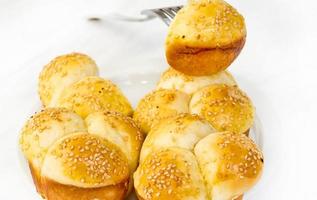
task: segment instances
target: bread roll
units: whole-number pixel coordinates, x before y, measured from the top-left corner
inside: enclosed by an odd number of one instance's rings
[[[145,157],[152,152],[154,152],[159,149],[171,147],[178,147],[190,150],[194,148],[195,144],[204,137],[216,131],[206,120],[205,120],[196,115],[192,115],[187,113],[188,114],[181,114],[165,119],[161,120],[158,124],[154,126],[148,134],[143,144],[142,149],[140,156],[140,162],[142,163]]]
[[[250,99],[246,95],[245,93],[235,86],[230,86],[222,84],[216,84],[205,87],[198,91],[194,93],[190,102],[189,110],[193,114],[197,114],[206,119],[216,130],[221,131],[231,131],[235,133],[247,133],[251,127],[253,123],[254,119],[254,108]]]
[[[85,132],[80,133],[73,133],[61,138],[50,147],[44,159],[42,170],[42,182],[45,189],[45,195],[48,200],[75,200],[79,199],[86,200],[97,199],[101,200],[116,199],[124,199],[128,188],[130,174],[128,162],[127,158],[120,147],[105,139],[99,136],[90,134]]]
[[[235,80],[231,74],[227,71],[222,71],[217,73],[217,74],[206,76],[190,76],[180,72],[172,68],[167,69],[162,75],[156,88],[159,89],[175,89],[188,94],[190,95],[200,89],[206,86],[213,84],[226,84],[232,86],[237,84]]]
[[[253,141],[243,134],[237,134],[229,132],[215,132],[213,128],[206,122],[202,119],[194,115],[186,114],[182,114],[177,116],[162,120],[150,131],[142,147],[140,159],[140,164],[137,170],[134,174],[134,186],[139,199],[151,200],[154,199],[164,200],[173,199],[177,200],[190,199],[194,199],[233,200],[242,199],[242,194],[251,188],[258,180],[261,175],[263,166],[263,156]]]
[[[259,179],[262,173],[263,167],[263,156],[253,141],[243,134],[236,134],[228,132],[223,133],[217,133],[209,135],[197,143],[195,147],[194,152],[200,167],[202,175],[205,178],[207,190],[208,190],[210,199],[217,200],[234,199],[252,188]]]
[[[133,118],[144,133],[148,133],[153,126],[161,120],[182,113],[188,113],[188,106],[190,97],[186,94],[176,90],[168,90],[163,89],[157,90],[152,92],[148,94],[142,99],[140,101],[134,113]]]
[[[103,79],[99,77],[85,77],[64,90],[59,99],[57,105],[60,107],[65,107],[75,111],[79,115],[84,118],[91,113],[101,111],[114,111],[119,112],[125,115],[131,115],[133,111],[131,106],[127,99],[118,87],[110,81]]]
[[[43,189],[40,182],[41,176],[41,169],[44,158],[48,149],[55,141],[61,137],[73,132],[84,131],[86,130],[84,122],[78,115],[66,109],[62,108],[48,108],[38,113],[31,117],[31,119],[27,121],[23,128],[21,132],[20,139],[20,145],[23,152],[28,161],[33,178],[35,184],[39,193],[43,195]]]
[[[55,106],[60,95],[64,89],[85,77],[90,76],[94,76],[98,75],[98,69],[96,63],[88,56],[83,54],[77,53],[71,53],[54,58],[51,62],[44,67],[40,74],[39,79],[39,86],[38,90],[40,98],[44,107],[51,106]]]
[[[192,0],[178,12],[170,26],[166,40],[166,57],[170,66],[188,75],[201,76],[211,75],[226,69],[234,60],[239,54],[244,45],[246,38],[246,29],[243,17],[239,14],[237,10],[223,0]]]

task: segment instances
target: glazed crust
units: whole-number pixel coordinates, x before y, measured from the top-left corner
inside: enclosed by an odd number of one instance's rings
[[[45,192],[42,184],[41,183],[41,176],[39,171],[33,166],[31,162],[28,163],[30,171],[32,176],[33,182],[36,188],[36,191],[43,197],[41,198],[45,198]]]
[[[139,129],[134,121],[129,117],[119,113],[113,112],[97,112],[89,115],[85,120],[87,127],[89,133],[95,134],[100,136],[110,141],[120,147],[128,159],[129,161],[130,171],[134,172],[136,168],[138,163],[140,150],[144,139],[144,135]]]
[[[152,92],[148,94],[142,99],[141,99],[136,108],[134,113],[133,118],[143,132],[147,134],[155,124],[159,123],[160,120],[175,116],[181,113],[188,113],[188,107],[190,96],[184,93],[177,90],[160,89]]]
[[[43,185],[40,186],[45,189],[46,198],[49,200],[90,200],[94,199],[105,200],[111,200],[116,199],[120,200],[124,199],[125,196],[128,189],[128,183],[129,181],[127,180],[119,184],[109,186],[93,188],[81,188],[73,186],[65,185],[59,183],[54,181],[47,178],[43,178],[42,181]]]
[[[195,47],[195,48],[178,45],[169,46],[166,52],[166,56],[169,64],[174,68],[179,71],[189,75],[196,76],[200,76],[216,74],[218,72],[225,70],[234,60],[239,54],[245,43],[245,37],[230,46],[225,48],[199,48]]]
[[[128,160],[119,148],[114,144],[99,136],[83,132],[81,133],[74,133],[60,139],[50,148],[45,158],[41,172],[41,179],[38,186],[42,191],[46,199],[51,200],[83,200],[100,199],[98,200],[123,199],[126,195],[129,188],[130,175],[129,171]]]
[[[195,146],[194,152],[200,166],[201,172],[205,179],[210,196],[215,200],[228,199],[234,198],[244,193],[254,186],[261,176],[263,168],[263,156],[262,154],[253,141],[243,134],[236,134],[228,132],[223,132],[221,133],[217,133],[211,134],[200,141]]]
[[[73,110],[83,118],[87,117],[91,113],[102,111],[110,111],[119,112],[125,115],[132,115],[133,110],[128,100],[117,86],[109,80],[98,77],[91,76],[93,77],[86,77],[75,83],[71,86],[65,89],[59,98],[57,106],[60,107],[65,107]]]
[[[198,164],[193,153],[187,149],[175,147],[165,148],[158,151],[155,151],[148,155],[145,159],[139,166],[138,170],[134,173],[135,183],[135,190],[137,191],[138,195],[147,200],[167,200],[171,199],[176,200],[189,200],[193,199],[200,200],[205,200],[207,196],[207,192],[202,175],[199,170]]]
[[[59,96],[65,88],[80,80],[85,77],[98,75],[98,68],[94,60],[88,56],[84,54],[78,53],[73,53],[64,55],[55,58],[49,63],[44,67],[39,76],[39,80],[38,91],[40,98],[44,107],[49,106],[54,106]]]
[[[221,131],[231,131],[240,134],[244,133],[247,135],[249,130],[253,123],[254,119],[254,108],[252,103],[248,96],[241,90],[235,86],[230,86],[222,84],[214,84],[203,88],[194,93],[190,102],[189,110],[193,114],[197,114],[206,119],[216,130]]]

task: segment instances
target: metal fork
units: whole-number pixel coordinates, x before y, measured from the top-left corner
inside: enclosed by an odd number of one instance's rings
[[[173,7],[169,7],[153,9],[142,10],[141,13],[141,14],[146,16],[150,19],[152,19],[156,17],[160,18],[165,24],[169,26],[171,22],[177,13],[182,7],[183,6],[175,6]]]
[[[183,6],[175,6],[171,7],[166,7],[162,8],[150,9],[142,10],[140,14],[144,16],[138,17],[132,16],[128,16],[117,13],[113,13],[108,16],[107,17],[107,18],[110,17],[117,20],[133,22],[141,22],[151,20],[157,17],[158,18],[162,20],[166,25],[170,25],[171,22],[177,13]],[[87,19],[89,20],[92,21],[99,21],[104,17],[91,17]]]

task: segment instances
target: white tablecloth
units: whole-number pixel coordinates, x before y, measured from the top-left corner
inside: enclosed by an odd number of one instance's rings
[[[18,1],[0,0],[0,194],[0,199],[10,200],[15,199],[31,200],[37,198],[33,187],[26,178],[18,160],[17,141],[20,128],[33,110],[33,106],[39,101],[36,92],[37,76],[43,65],[57,55],[75,51],[86,53],[94,58],[101,67],[101,75],[119,73],[123,69],[156,65],[160,68],[166,65],[163,46],[166,29],[165,25],[157,20],[140,24],[123,26],[123,23],[107,22],[92,23],[87,21],[87,16],[106,16],[110,13],[119,12],[133,15],[143,8],[177,5],[184,1],[169,0],[155,1],[139,0],[135,1],[127,0],[110,1],[94,0],[87,1],[83,0],[57,0],[53,1],[33,0]],[[317,119],[317,70],[316,59],[317,21],[316,7],[314,1],[267,0],[263,1],[247,0],[242,1],[233,0],[229,1],[245,16],[248,29],[247,43],[240,56],[230,68],[241,86],[251,97],[263,126],[265,169],[262,179],[250,193],[251,199],[262,200],[317,199],[317,164],[317,133],[316,129]],[[122,58],[122,54],[131,56]]]

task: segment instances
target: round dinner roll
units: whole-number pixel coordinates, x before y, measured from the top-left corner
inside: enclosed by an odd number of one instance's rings
[[[85,77],[90,76],[94,76],[98,75],[98,68],[94,60],[92,60],[89,56],[79,53],[71,53],[54,58],[51,62],[44,67],[39,76],[39,86],[38,90],[40,98],[44,107],[50,106],[53,107],[55,106],[60,95],[64,89]]]
[[[220,133],[215,133],[209,135],[197,143],[194,150],[194,153],[198,162],[203,177],[205,178],[207,190],[209,194],[209,199],[218,200],[230,200],[238,197],[252,188],[259,179],[262,173],[263,167],[263,155],[251,139],[243,134],[236,134],[228,132],[224,132]]]
[[[203,200],[207,199],[207,192],[202,175],[201,175],[198,164],[193,153],[182,148],[173,147],[153,152],[146,157],[144,161],[139,166],[134,175],[134,184],[136,193],[139,200],[193,200],[191,199],[199,200]]]
[[[44,159],[42,170],[42,181],[45,189],[45,196],[47,200],[75,200],[79,199],[86,200],[90,200],[94,199],[105,200],[114,199],[123,200],[128,189],[130,174],[129,167],[127,158],[121,148],[106,139],[102,137],[84,132],[80,132],[67,135],[61,138],[50,147]]]
[[[149,154],[163,148],[176,147],[192,150],[198,141],[210,134],[215,132],[215,129],[205,120],[196,115],[185,113],[187,114],[181,114],[162,120],[151,129],[146,138],[142,146],[142,150],[140,156],[140,163],[142,163],[145,158]]]
[[[138,125],[144,133],[148,133],[153,126],[161,120],[182,113],[188,113],[188,106],[190,98],[188,94],[175,90],[170,90],[163,89],[154,91],[148,94],[142,99],[141,99],[136,108],[134,113],[133,118]]]
[[[172,68],[169,68],[162,74],[156,88],[159,89],[175,89],[188,94],[190,95],[200,89],[206,86],[213,84],[226,84],[232,86],[237,84],[233,76],[227,71],[222,71],[217,73],[217,74],[206,76],[193,76],[187,75]]]
[[[65,107],[73,110],[83,118],[87,117],[91,113],[101,111],[114,111],[119,112],[125,115],[131,115],[133,111],[131,106],[128,100],[121,91],[115,84],[108,80],[98,77],[86,77],[67,88],[66,88],[60,96],[58,102],[58,107]]]
[[[86,130],[84,121],[76,114],[66,109],[62,108],[47,108],[31,117],[26,123],[23,128],[21,132],[20,139],[20,146],[24,155],[27,159],[33,178],[37,191],[41,194],[43,194],[43,190],[41,187],[40,178],[41,180],[41,169],[44,158],[49,148],[56,140],[65,135],[69,134],[73,132],[84,131]]]
[[[250,99],[246,95],[243,91],[242,91],[236,86],[230,86],[223,84],[216,84],[207,86],[194,93],[191,100],[189,105],[190,113],[199,115],[204,118],[218,131],[230,131],[236,133],[243,133],[247,134],[249,130],[253,125],[254,117],[255,110]]]
[[[186,74],[196,76],[202,76],[211,75],[226,69],[234,60],[239,54],[245,43],[246,37],[246,29],[244,19],[238,12],[238,11],[226,2],[222,0],[192,0],[180,10],[170,25],[165,45],[167,61],[171,67]]]

